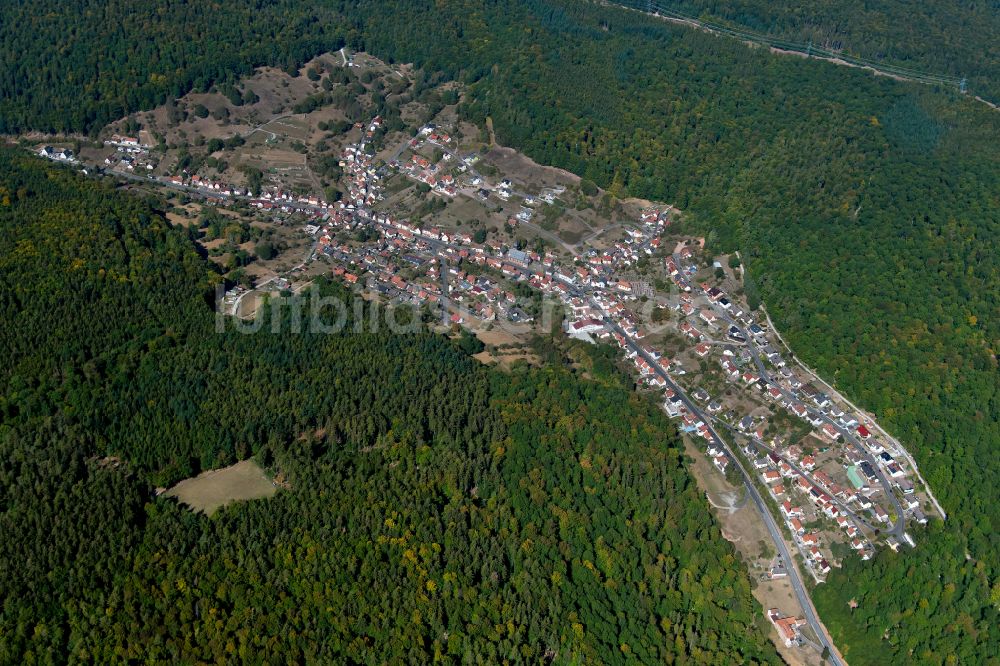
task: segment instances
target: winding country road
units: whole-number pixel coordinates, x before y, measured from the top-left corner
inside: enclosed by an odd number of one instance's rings
[[[836,666],[842,666],[844,662],[821,622],[814,607],[783,536],[778,526],[751,478],[729,446],[719,435],[714,426],[712,419],[703,414],[688,396],[672,379],[657,361],[615,323],[588,290],[568,281],[555,278],[574,295],[587,298],[593,307],[601,313],[605,326],[622,336],[630,348],[645,359],[653,369],[680,398],[687,409],[705,423],[714,443],[728,455],[729,459],[738,471],[748,494],[761,516],[777,551],[787,565],[788,577],[807,622],[820,641],[821,645],[829,650],[828,662]],[[145,182],[152,180],[166,186],[200,196],[211,196],[206,192],[182,185],[115,172],[114,174]],[[422,239],[436,249],[448,248],[467,249],[460,245],[429,239]],[[381,226],[367,210],[361,208],[356,212],[371,223]],[[525,268],[522,273],[538,275],[545,273]],[[443,276],[447,268],[442,262],[440,268]],[[245,197],[231,197],[238,200]],[[447,291],[442,296],[447,297]]]
[[[751,478],[725,441],[720,437],[712,424],[712,420],[705,415],[701,411],[686,394],[672,379],[659,363],[611,319],[594,297],[586,295],[592,306],[601,313],[605,326],[621,335],[632,350],[639,354],[679,397],[686,408],[705,423],[712,438],[713,443],[726,452],[732,464],[736,467],[749,494],[762,518],[777,549],[783,560],[787,565],[788,576],[807,622],[819,639],[823,647],[829,648],[828,662],[836,666],[842,666],[844,663],[819,618],[778,526]],[[566,284],[578,293],[583,293],[573,285]]]

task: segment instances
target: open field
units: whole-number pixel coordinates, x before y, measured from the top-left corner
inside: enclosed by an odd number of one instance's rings
[[[486,345],[514,345],[518,344],[522,341],[514,334],[499,328],[495,328],[488,330],[480,330],[476,332],[477,337]]]
[[[266,477],[262,469],[252,460],[245,460],[229,467],[205,472],[195,477],[183,480],[165,492],[165,496],[174,497],[194,510],[211,515],[221,507],[231,502],[271,497],[277,492],[275,485]]]
[[[512,330],[498,322],[488,329],[478,327],[475,332],[477,338],[487,345],[487,349],[472,356],[477,360],[485,364],[494,365],[503,370],[509,370],[516,362],[521,361],[534,366],[541,366],[541,361],[531,348],[524,344],[531,331],[531,327],[524,327],[524,331]]]
[[[483,160],[493,165],[506,174],[512,174],[511,179],[516,185],[526,188],[531,193],[537,193],[541,188],[557,186],[569,187],[578,187],[581,179],[574,174],[565,170],[539,164],[523,154],[512,149],[497,146],[488,151]]]

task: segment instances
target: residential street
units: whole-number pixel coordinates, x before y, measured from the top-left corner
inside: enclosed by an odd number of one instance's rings
[[[848,442],[872,465],[885,492],[886,497],[890,499],[896,511],[897,520],[887,531],[898,538],[902,538],[905,527],[904,510],[892,491],[891,485],[885,476],[880,466],[867,449],[849,429],[845,428],[831,418],[821,410],[811,408],[807,406],[809,415],[816,417],[835,428],[842,437]],[[760,375],[784,394],[788,399],[799,400],[799,396],[786,389],[773,378],[761,358],[758,350],[754,344],[749,344],[748,347]],[[717,304],[713,302],[712,307],[721,318],[730,326],[735,326],[749,340],[753,339],[746,329],[738,322],[731,318],[727,312]],[[865,523],[871,529],[876,529],[869,524]]]
[[[374,290],[391,301],[440,309],[441,323],[480,327],[502,319],[523,320],[513,285],[520,282],[556,298],[566,316],[566,334],[585,341],[614,338],[638,371],[640,383],[662,392],[666,413],[682,420],[681,430],[705,441],[709,457],[721,474],[732,464],[754,503],[785,568],[804,618],[836,664],[843,663],[815,611],[802,577],[802,566],[820,583],[845,552],[867,559],[874,553],[876,537],[895,550],[904,541],[907,516],[921,516],[910,494],[907,512],[895,491],[914,493],[897,461],[862,426],[811,385],[822,381],[811,372],[792,374],[753,315],[719,287],[736,291],[718,260],[697,253],[699,246],[664,234],[673,216],[673,206],[650,206],[640,211],[638,224],[619,223],[592,233],[575,246],[529,220],[540,195],[519,191],[492,166],[492,180],[473,168],[477,155],[460,156],[446,132],[427,125],[416,138],[406,137],[389,153],[387,165],[375,160],[363,126],[359,143],[346,146],[340,159],[346,183],[344,199],[335,203],[273,189],[253,195],[222,183],[198,184],[173,177],[147,178],[115,170],[115,174],[141,182],[151,182],[213,201],[243,201],[253,208],[305,215],[313,242],[299,269],[321,258],[352,287]],[[543,241],[536,252],[521,240],[515,245],[474,242],[471,231],[410,222],[396,200],[385,206],[385,181],[395,173],[430,187],[420,191],[428,198],[486,200],[486,192],[522,206],[517,222],[528,235]],[[742,461],[735,437],[742,437],[747,455],[780,508],[802,560],[800,565],[759,488],[756,476]],[[797,481],[788,488],[816,506],[805,511],[786,500],[782,478]],[[292,277],[294,269],[262,280],[257,289],[266,288],[280,277]],[[415,150],[424,144],[435,147],[435,162]],[[846,482],[860,467],[869,481],[861,480]],[[815,451],[823,452],[824,469],[816,469]],[[367,128],[370,137],[381,123],[377,116]],[[236,313],[245,294],[232,293]],[[854,550],[831,550],[834,541]],[[731,437],[732,446],[718,434],[724,429]],[[678,315],[651,316],[671,308]],[[724,371],[707,361],[711,354]],[[588,244],[600,232],[600,243]],[[906,451],[895,442],[893,452]]]
[[[726,452],[740,474],[741,479],[763,520],[774,544],[786,565],[796,597],[804,611],[806,619],[824,646],[830,649],[829,663],[837,665],[843,664],[836,649],[819,619],[808,593],[802,581],[792,556],[776,523],[751,478],[728,445],[718,434],[711,424],[711,419],[702,414],[700,410],[652,356],[647,353],[643,347],[630,337],[605,313],[604,322],[610,328],[626,338],[630,347],[652,365],[655,372],[667,382],[667,386],[679,395],[688,410],[702,418],[708,426],[713,442]],[[603,311],[599,303],[591,297],[591,304]]]

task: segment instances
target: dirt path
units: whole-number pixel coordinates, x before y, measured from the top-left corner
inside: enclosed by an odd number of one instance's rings
[[[747,500],[746,494],[738,491],[731,491],[718,493],[719,503],[713,499],[711,494],[706,491],[706,497],[710,505],[717,509],[724,510],[731,514],[736,512],[743,508],[746,504]]]
[[[496,139],[493,125],[493,121],[491,117],[487,116],[486,121],[486,127],[488,132],[490,145],[492,147],[496,145]]]

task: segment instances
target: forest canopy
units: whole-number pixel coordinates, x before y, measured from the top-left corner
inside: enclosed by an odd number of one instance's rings
[[[348,326],[339,333],[289,332],[292,303],[264,310],[273,319],[253,335],[216,327],[211,304],[215,277],[185,234],[140,200],[13,150],[0,148],[0,349],[7,362],[0,369],[0,654],[3,663],[168,661],[181,663],[237,661],[353,663],[454,661],[777,663],[740,557],[722,535],[687,471],[676,433],[658,406],[613,376],[587,382],[560,366],[503,374],[470,358],[458,342],[424,331],[405,336]],[[283,481],[276,497],[231,506],[208,518],[153,492],[156,486],[252,455]],[[342,287],[322,279],[316,287],[328,296],[349,297]]]
[[[1000,514],[994,491],[1000,472],[1000,397],[996,351],[1000,345],[1000,200],[1000,113],[955,92],[878,78],[855,69],[778,55],[622,9],[572,0],[367,0],[270,3],[253,12],[244,3],[201,4],[84,2],[78,19],[47,0],[6,4],[0,12],[0,45],[16,65],[0,71],[0,130],[96,131],[106,122],[189,90],[229,81],[264,62],[293,68],[311,55],[346,44],[391,61],[408,62],[466,83],[461,113],[476,123],[491,117],[499,140],[544,163],[566,168],[619,196],[637,196],[677,204],[716,251],[739,249],[756,290],[797,354],[871,412],[909,447],[950,517],[946,524],[916,537],[921,545],[911,556],[880,555],[873,564],[836,574],[817,594],[825,619],[846,650],[863,645],[876,659],[935,663],[1000,652],[997,615],[1000,592]],[[808,18],[784,3],[687,3],[687,7],[793,37],[839,42],[867,57],[889,57],[934,71],[954,54],[952,74],[969,76],[971,87],[995,80],[995,12],[989,3],[924,3],[918,13],[908,3],[821,3]],[[911,621],[919,561],[946,573],[955,590],[923,608],[925,621]],[[851,589],[865,595],[866,612],[852,614],[837,596]],[[50,394],[30,393],[44,404],[17,407],[46,413]],[[61,360],[43,362],[47,382],[58,375]],[[191,454],[169,462],[179,469],[191,469]],[[177,414],[192,407],[178,399]],[[136,322],[139,336],[153,334]]]
[[[912,3],[905,0],[881,0],[874,2],[859,0],[811,0],[807,3],[795,0],[656,0],[655,5],[756,34],[813,45],[892,67],[899,67],[932,75],[966,79],[966,86],[973,93],[995,102],[1000,100],[1000,14],[995,2],[984,0],[969,2],[930,2]],[[639,7],[649,6],[642,0],[622,0],[622,4]]]

